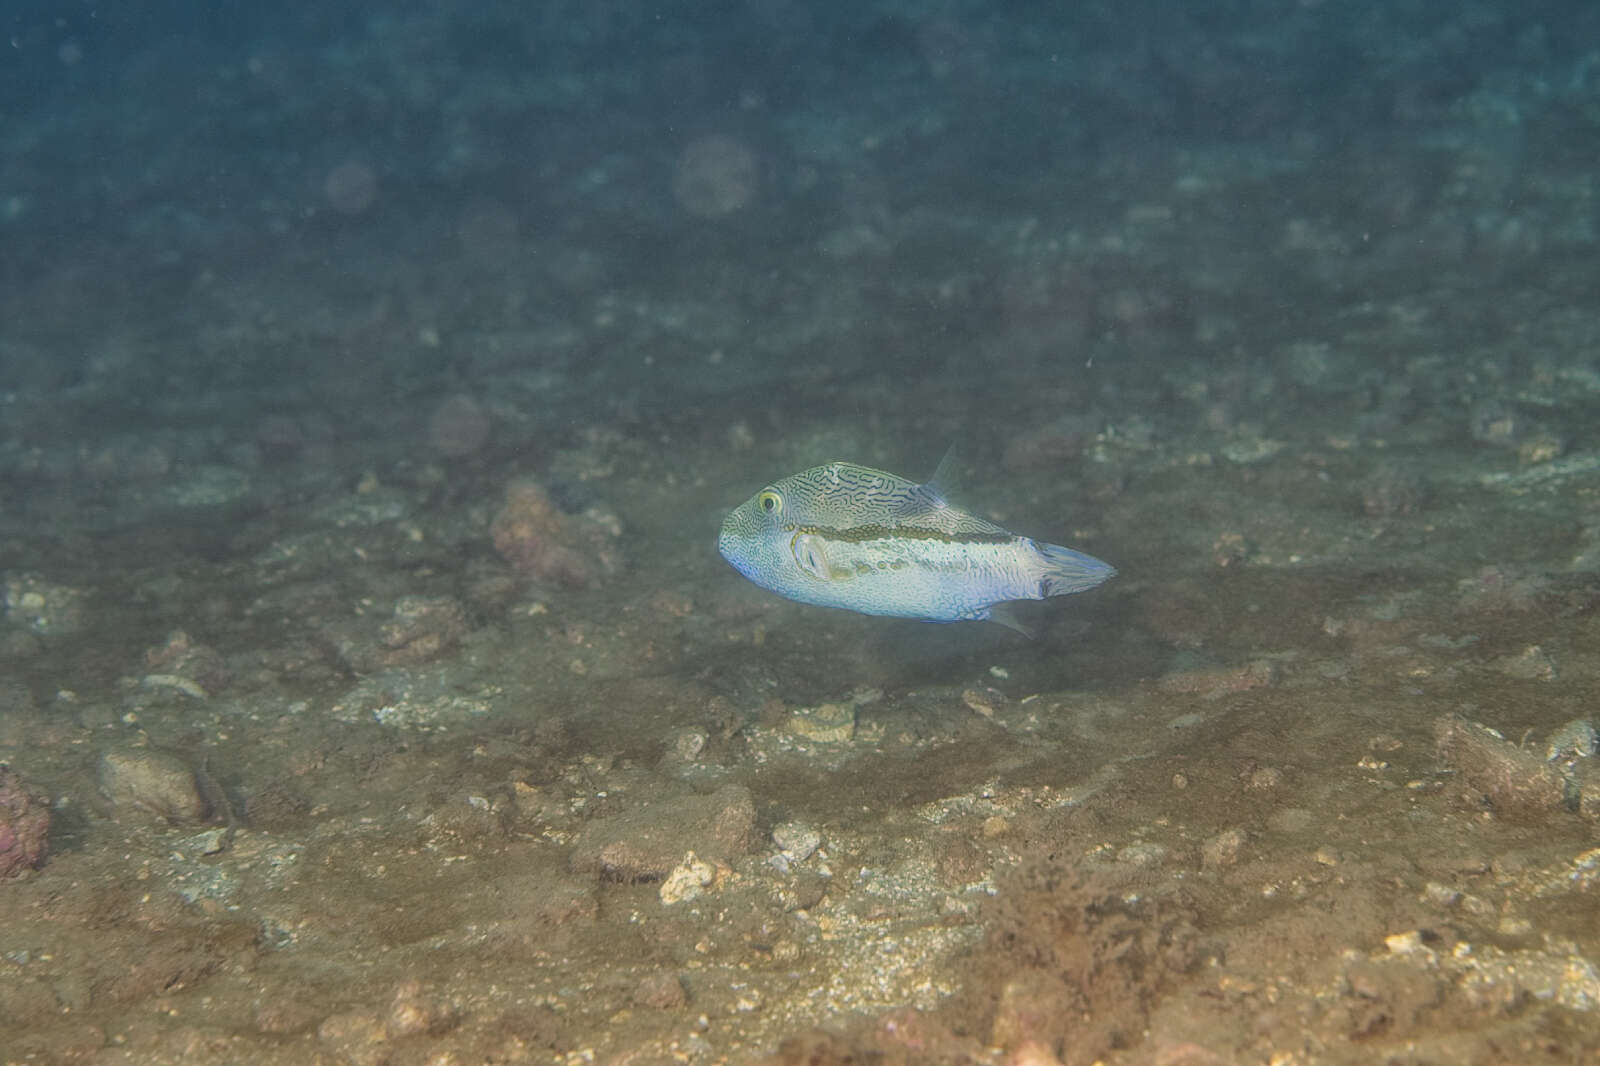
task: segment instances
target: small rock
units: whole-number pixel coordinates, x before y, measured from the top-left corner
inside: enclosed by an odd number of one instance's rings
[[[453,647],[468,630],[466,614],[460,603],[451,597],[406,596],[399,599],[395,604],[392,621],[383,626],[379,637],[386,652],[379,655],[383,664],[392,666],[407,665],[433,660]]]
[[[786,822],[775,827],[772,832],[772,840],[787,860],[792,863],[805,862],[821,845],[821,835],[817,830],[803,823],[797,822]]]
[[[669,736],[666,757],[669,761],[686,764],[698,762],[704,753],[709,742],[709,735],[703,729],[685,728],[676,731]]]
[[[453,1012],[424,994],[421,983],[413,980],[404,982],[397,988],[384,1020],[384,1034],[391,1040],[414,1036],[441,1033],[453,1026],[455,1018]]]
[[[659,895],[663,904],[670,905],[694,900],[702,895],[705,889],[711,886],[716,878],[716,867],[700,859],[691,850],[685,856],[682,862],[669,873],[659,889]]]
[[[230,682],[230,673],[220,653],[208,646],[194,643],[184,630],[174,630],[163,644],[146,649],[145,664],[152,671],[141,682],[147,687],[171,686],[202,698],[220,691]]]
[[[963,691],[962,700],[968,708],[984,717],[992,719],[1000,709],[1004,708],[1007,702],[1005,695],[997,689],[986,686],[969,688]]]
[[[825,703],[813,708],[797,708],[792,710],[785,726],[791,734],[822,743],[845,743],[853,738],[856,726],[856,714],[854,706],[832,703]]]
[[[1531,645],[1514,655],[1503,656],[1495,660],[1493,664],[1505,676],[1519,680],[1555,681],[1558,677],[1558,671],[1551,657],[1539,645]]]
[[[1436,881],[1429,881],[1424,888],[1423,897],[1425,901],[1436,906],[1447,907],[1453,907],[1460,903],[1463,895],[1460,890]]]
[[[710,795],[690,794],[663,798],[593,822],[576,839],[570,862],[575,872],[597,872],[608,878],[629,881],[645,881],[665,878],[681,861],[683,855],[691,850],[716,862],[735,858],[748,852],[756,844],[756,815],[752,793],[743,786],[728,784]]]
[[[449,597],[404,596],[396,600],[390,618],[379,624],[375,617],[362,616],[332,622],[324,628],[323,635],[353,672],[369,675],[383,669],[416,665],[438,659],[452,651],[469,629],[466,611],[459,601]]]
[[[101,757],[99,769],[99,790],[113,806],[119,819],[129,817],[146,820],[159,820],[172,825],[196,824],[204,820],[209,812],[192,769],[181,757],[168,752],[146,748],[126,748],[107,751]]]
[[[815,873],[800,873],[787,889],[783,901],[785,909],[789,911],[807,911],[817,906],[826,894],[831,878]]]
[[[660,972],[643,977],[635,988],[632,995],[633,1001],[642,1006],[660,1010],[673,1010],[682,1008],[688,1001],[688,996],[682,981],[676,974],[668,972]]]

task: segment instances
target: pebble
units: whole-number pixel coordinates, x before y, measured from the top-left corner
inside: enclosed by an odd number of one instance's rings
[[[688,996],[684,985],[676,973],[663,971],[645,976],[639,981],[632,995],[633,1001],[640,1005],[660,1010],[676,1010],[688,1005]]]
[[[706,888],[711,886],[715,880],[716,870],[713,865],[697,858],[694,852],[689,851],[681,863],[669,873],[659,889],[659,895],[663,904],[668,905],[691,901],[703,895]]]
[[[1234,865],[1238,860],[1241,852],[1248,839],[1248,835],[1243,829],[1235,827],[1225,830],[1206,841],[1202,847],[1202,863],[1207,868],[1217,868]]]
[[[704,730],[690,728],[678,730],[669,737],[668,753],[671,758],[684,763],[697,762],[705,751],[709,741],[709,736]]]
[[[208,815],[208,807],[200,792],[194,772],[182,758],[173,753],[147,748],[111,749],[102,754],[98,773],[100,791],[113,806],[119,818],[153,819],[176,825],[200,823]]]

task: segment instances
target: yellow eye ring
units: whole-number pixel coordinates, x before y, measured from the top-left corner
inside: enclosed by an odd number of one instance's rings
[[[783,505],[782,496],[774,490],[769,489],[761,491],[757,496],[757,506],[764,514],[775,515],[781,512]]]

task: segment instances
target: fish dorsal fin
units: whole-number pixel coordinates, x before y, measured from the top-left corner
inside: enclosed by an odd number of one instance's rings
[[[961,477],[959,468],[960,458],[957,445],[953,443],[947,449],[929,480],[922,487],[928,489],[943,501],[949,501],[953,495],[959,495]]]
[[[950,494],[958,478],[957,468],[958,464],[957,449],[953,444],[946,452],[929,480],[906,490],[904,497],[894,508],[894,516],[897,520],[910,521],[918,518],[925,520],[942,512],[952,509]],[[936,521],[934,524],[942,527],[944,523]]]
[[[953,445],[946,453],[930,479],[925,483],[908,487],[891,512],[895,522],[902,525],[932,529],[953,537],[968,535],[984,537],[998,537],[1011,536],[1006,530],[965,510],[952,497],[959,497],[960,490],[958,473],[960,456],[957,446]]]

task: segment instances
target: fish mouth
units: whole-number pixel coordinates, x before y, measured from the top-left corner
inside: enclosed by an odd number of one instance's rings
[[[755,564],[748,558],[747,554],[739,550],[741,538],[732,530],[726,528],[718,535],[717,548],[720,555],[740,574],[750,580],[755,581]]]
[[[719,533],[717,540],[717,550],[721,556],[742,573],[744,572],[734,554],[735,538],[734,534],[725,523],[723,528]]]

